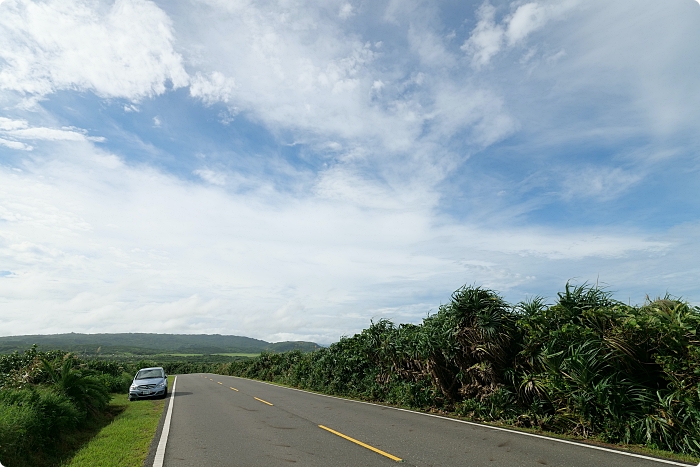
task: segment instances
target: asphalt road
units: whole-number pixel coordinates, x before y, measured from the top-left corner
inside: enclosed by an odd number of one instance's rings
[[[661,467],[668,464],[541,438],[385,407],[317,395],[239,378],[216,375],[193,374],[178,376],[169,435],[165,452],[164,467],[265,467],[297,465],[310,466],[394,466],[399,458],[405,465],[426,466],[482,466]]]

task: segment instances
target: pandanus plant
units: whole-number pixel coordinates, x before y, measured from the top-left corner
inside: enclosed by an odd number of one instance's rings
[[[72,355],[67,354],[58,368],[56,367],[55,363],[46,359],[42,359],[43,367],[48,376],[49,381],[62,393],[67,397],[81,410],[85,413],[96,414],[101,410],[109,403],[110,397],[107,387],[100,380],[89,374],[84,370],[74,367],[75,362]]]

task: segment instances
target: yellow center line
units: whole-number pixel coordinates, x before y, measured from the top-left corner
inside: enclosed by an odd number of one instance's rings
[[[404,461],[400,458],[392,455],[374,447],[355,439],[322,425],[318,425],[320,428],[330,432],[336,435],[361,446],[379,454],[389,458],[397,462],[401,462]]]
[[[239,392],[239,390],[233,387],[230,387],[230,389],[235,390],[233,391]]]
[[[256,397],[253,398],[261,402],[270,406],[271,406],[275,405],[271,403]]]

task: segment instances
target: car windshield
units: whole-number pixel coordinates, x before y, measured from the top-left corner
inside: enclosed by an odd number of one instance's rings
[[[160,369],[148,369],[144,370],[140,370],[137,374],[135,379],[161,378],[163,377],[163,371]]]

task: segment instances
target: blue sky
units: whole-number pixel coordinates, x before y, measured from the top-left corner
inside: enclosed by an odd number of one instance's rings
[[[492,287],[513,303],[538,294],[554,300],[567,281],[605,283],[618,299],[635,303],[667,292],[699,304],[700,214],[700,4],[694,0],[644,1],[289,1],[3,1],[0,11],[0,335],[76,332],[155,332],[239,334],[271,340],[301,339],[327,343],[365,328],[373,318],[417,323],[464,283]]]

